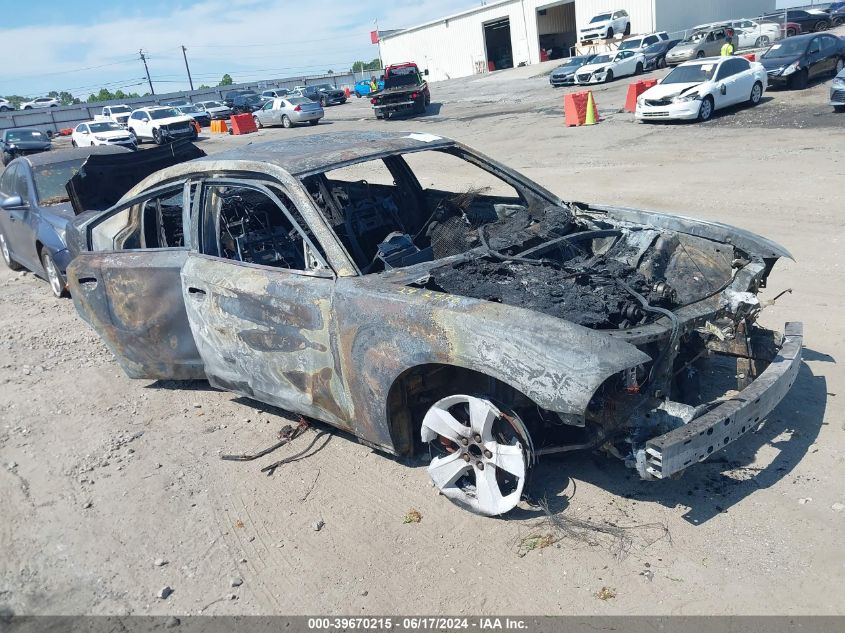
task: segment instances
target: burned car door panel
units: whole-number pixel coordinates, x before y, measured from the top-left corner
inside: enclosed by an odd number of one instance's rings
[[[130,377],[180,380],[204,378],[205,372],[189,325],[182,294],[180,273],[188,255],[185,245],[185,206],[190,205],[191,185],[180,181],[117,207],[92,219],[86,219],[75,227],[80,236],[85,236],[90,251],[78,254],[68,269],[68,282],[75,305],[81,316],[98,332]]]
[[[69,271],[76,307],[104,338],[131,377],[175,377],[204,372],[212,384],[354,432],[363,442],[390,453],[409,454],[428,444],[432,482],[453,502],[482,514],[501,514],[518,502],[527,471],[540,455],[587,448],[605,449],[647,479],[671,477],[742,436],[785,396],[801,364],[801,326],[788,323],[785,337],[756,325],[762,307],[757,297],[777,260],[790,254],[774,242],[735,227],[673,215],[563,201],[529,179],[457,143],[428,134],[341,132],[259,144],[165,169],[135,188],[136,200],[116,208],[84,229],[94,253],[81,254]],[[180,216],[176,181],[182,179]]]
[[[340,369],[334,359],[332,307],[335,276],[325,261],[323,252],[295,219],[299,215],[289,198],[275,184],[268,187],[255,182],[215,181],[204,185],[200,217],[203,232],[202,248],[211,254],[191,254],[182,272],[182,283],[189,320],[211,384],[346,428],[350,418]]]

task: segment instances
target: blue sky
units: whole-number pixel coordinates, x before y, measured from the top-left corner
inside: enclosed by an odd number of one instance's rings
[[[356,60],[377,58],[379,49],[368,41],[374,18],[382,29],[401,28],[477,5],[471,0],[392,0],[388,2],[372,0],[321,0],[317,3],[264,0],[143,0],[136,2],[105,0],[2,0],[2,5],[12,4],[15,9],[4,8],[0,31],[4,54],[0,59],[0,95],[17,94],[34,97],[52,90],[66,90],[82,98],[102,87],[143,92],[147,89],[143,66],[137,51],[145,49],[157,94],[188,88],[180,46],[186,45],[195,85],[216,85],[224,73],[230,73],[237,82],[345,70]]]

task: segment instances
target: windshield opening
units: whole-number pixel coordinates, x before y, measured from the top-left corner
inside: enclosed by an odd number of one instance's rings
[[[776,58],[796,57],[803,54],[807,48],[809,42],[791,40],[788,38],[772,46],[762,57],[767,59]]]
[[[7,132],[5,138],[8,143],[36,141],[37,142],[46,140],[46,136],[41,132],[37,130],[12,130]]]
[[[111,106],[110,109],[113,114],[118,114],[127,113],[131,112],[131,109],[127,106]]]
[[[225,107],[224,105],[219,102],[213,101],[209,101],[207,102],[203,102],[202,105],[206,108],[220,108]]]
[[[644,51],[645,54],[657,52],[663,47],[664,43],[661,42],[657,42],[647,47]]]
[[[123,129],[118,124],[111,122],[99,122],[97,123],[92,123],[88,124],[89,128],[91,132],[96,133],[114,131],[122,131]]]
[[[183,106],[179,108],[181,112],[186,113],[197,113],[202,111],[195,105],[189,105],[187,106]]]
[[[591,64],[595,64],[606,63],[611,61],[611,57],[608,55],[597,55],[591,62]]]
[[[665,84],[694,83],[699,83],[711,80],[715,73],[717,65],[713,63],[698,64],[678,66],[665,77],[661,83]]]
[[[422,83],[418,70],[415,66],[406,66],[408,67],[395,68],[391,69],[389,75],[385,80],[385,89],[397,87],[417,85]]]
[[[33,167],[33,176],[36,192],[39,202],[43,205],[49,205],[58,204],[69,200],[66,188],[67,182],[76,175],[86,158],[81,158],[63,162]]]
[[[688,43],[696,43],[702,41],[707,35],[707,31],[701,31],[694,33],[689,36],[682,41]]]
[[[590,22],[591,24],[610,20],[612,14],[608,13],[606,14],[601,14],[594,17]]]
[[[153,110],[149,111],[150,117],[154,120],[158,120],[168,118],[181,116],[181,113],[175,108],[165,108],[167,109]]]

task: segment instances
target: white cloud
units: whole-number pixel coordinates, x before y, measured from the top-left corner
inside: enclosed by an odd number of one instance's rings
[[[138,53],[140,48],[150,52],[148,61],[153,78],[161,80],[155,91],[163,93],[188,87],[180,47],[186,45],[195,84],[215,84],[226,71],[237,81],[324,72],[328,69],[344,70],[356,59],[374,59],[379,51],[368,41],[375,17],[382,29],[405,27],[445,15],[467,6],[467,0],[430,0],[426,3],[404,0],[369,5],[341,0],[324,0],[318,3],[271,2],[267,0],[212,0],[154,15],[134,14],[85,25],[49,26],[36,25],[0,31],[5,51],[26,51],[12,58],[6,55],[0,74],[3,93],[32,95],[50,90],[69,90],[81,98],[103,85],[129,80],[137,84],[145,75]],[[133,88],[143,92],[144,85]],[[252,44],[269,44],[263,48]]]

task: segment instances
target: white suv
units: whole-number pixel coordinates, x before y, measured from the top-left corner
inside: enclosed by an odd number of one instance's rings
[[[14,110],[14,106],[7,99],[0,97],[0,112],[6,112],[4,111]]]
[[[616,10],[600,13],[593,17],[588,24],[579,30],[579,41],[583,43],[601,40],[610,39],[619,34],[629,35],[631,30],[630,18],[626,10]]]
[[[179,139],[187,138],[196,139],[197,133],[193,125],[193,117],[181,113],[176,107],[147,107],[134,110],[127,121],[128,129],[133,133],[140,143],[147,138],[159,145],[172,142]]]
[[[28,102],[23,102],[20,107],[23,109],[44,108],[57,107],[61,105],[60,101],[55,98],[45,97],[41,97]]]
[[[644,52],[645,49],[652,45],[662,41],[668,41],[670,36],[664,31],[643,35],[636,35],[626,39],[619,45],[619,50],[631,50],[635,52]]]

